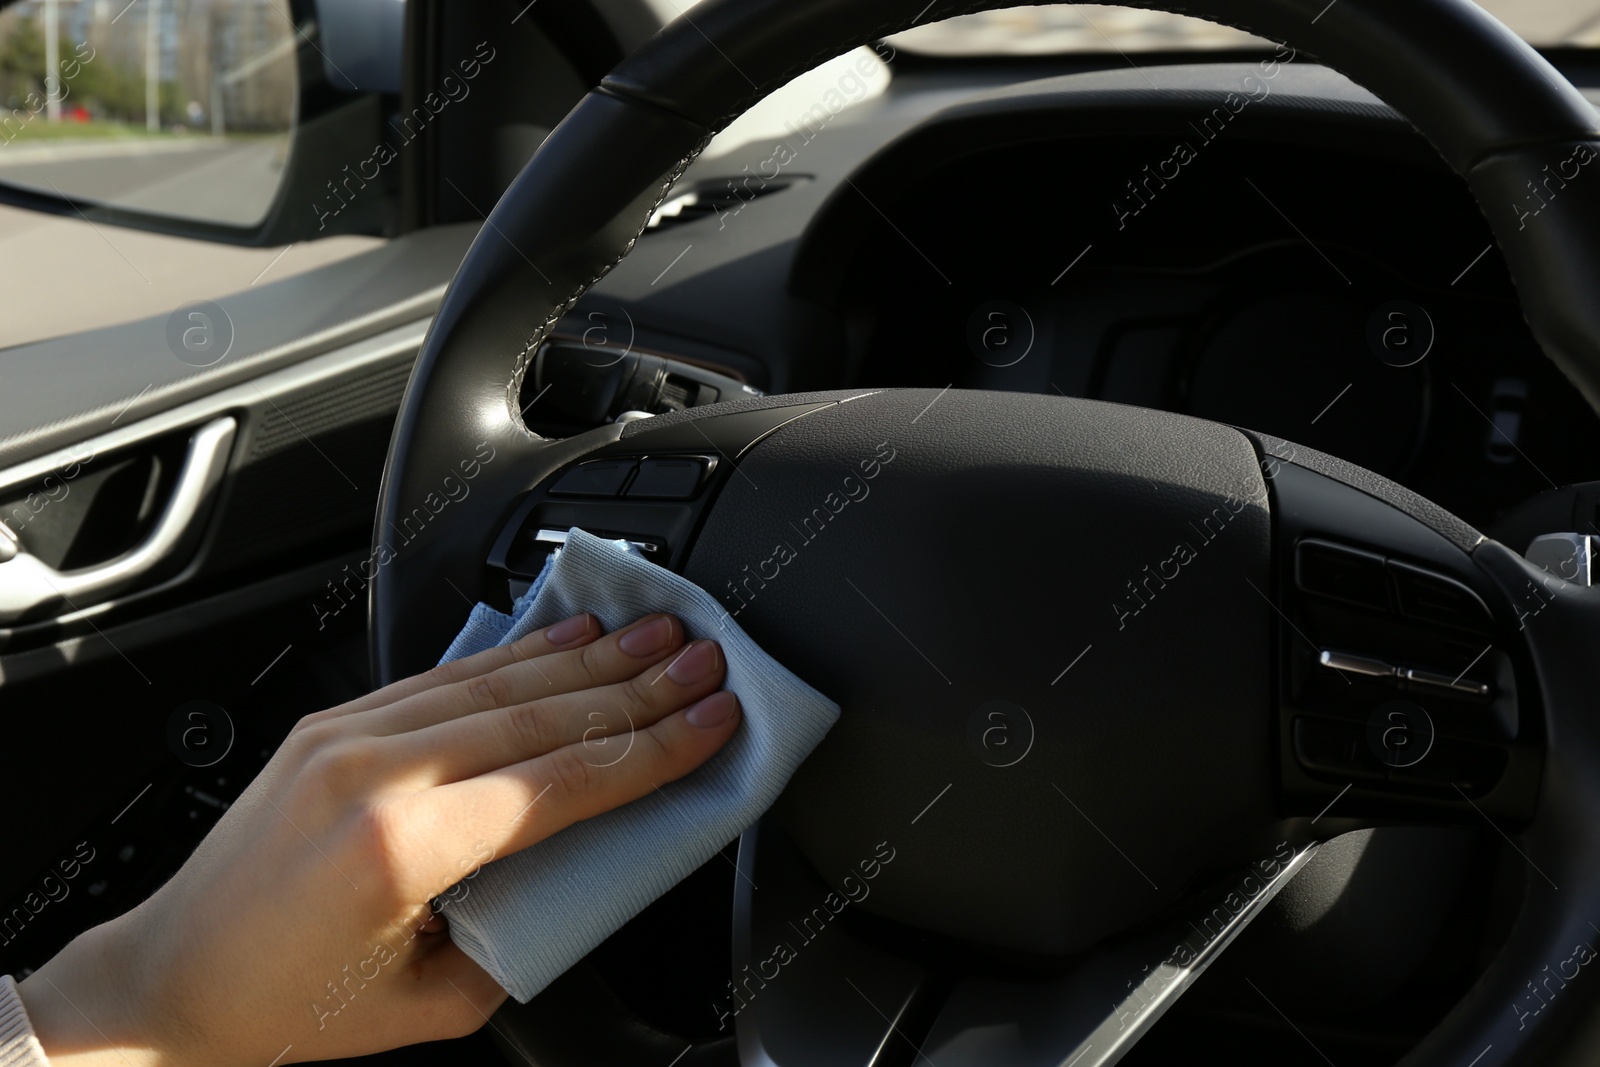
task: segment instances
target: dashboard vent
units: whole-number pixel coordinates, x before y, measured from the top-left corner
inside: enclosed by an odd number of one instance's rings
[[[695,188],[671,194],[652,215],[646,226],[646,233],[661,231],[714,216],[724,219],[735,215],[752,200],[781,191],[794,183],[790,181],[768,181],[729,178],[716,182],[703,183]]]

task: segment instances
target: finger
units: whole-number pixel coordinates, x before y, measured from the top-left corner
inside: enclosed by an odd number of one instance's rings
[[[310,717],[319,720],[342,717],[386,706],[445,685],[457,684],[494,671],[514,663],[580,647],[600,637],[603,632],[597,620],[588,613],[582,613],[529,634],[509,644],[493,647],[466,657],[443,663],[427,671],[406,678]]]
[[[558,695],[622,682],[676,653],[686,637],[681,622],[668,614],[649,615],[614,633],[577,648],[536,658],[520,659],[498,669],[408,697],[389,706],[368,712],[351,727],[369,736],[390,736],[421,730],[437,724]]]
[[[434,786],[467,779],[573,745],[580,747],[582,759],[597,765],[608,765],[627,758],[638,739],[636,733],[719,689],[724,681],[726,663],[716,642],[705,640],[690,643],[664,665],[653,665],[623,681],[459,718],[392,739],[399,764],[419,769],[418,780]]]
[[[431,836],[486,841],[499,856],[528,847],[580,821],[653,793],[663,784],[685,776],[706,761],[732,737],[743,717],[735,695],[722,689],[634,734],[636,740],[628,757],[605,767],[586,760],[583,745],[570,745],[537,758],[426,791],[423,817]],[[453,869],[439,872],[441,880],[450,879]]]

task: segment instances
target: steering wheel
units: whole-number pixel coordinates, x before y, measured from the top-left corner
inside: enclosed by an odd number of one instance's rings
[[[436,608],[462,591],[481,598],[533,553],[538,528],[577,526],[638,539],[722,601],[760,645],[843,706],[842,719],[739,852],[734,1014],[740,1063],[866,1063],[902,1037],[939,1063],[1109,1063],[1122,1053],[1322,841],[1363,825],[1493,823],[1526,858],[1519,905],[1493,961],[1404,1063],[1418,1065],[1553,1064],[1578,1054],[1600,983],[1590,946],[1600,934],[1600,594],[1541,570],[1426,500],[1372,473],[1288,442],[1179,415],[1065,397],[934,390],[829,392],[735,400],[547,441],[525,428],[516,399],[533,355],[561,316],[631,249],[656,206],[711,137],[768,92],[829,57],[917,24],[1009,4],[997,0],[709,0],[625,59],[552,133],[494,209],[447,292],[406,390],[382,485],[371,612],[374,672],[383,684],[433,664],[460,620]],[[1131,1],[1228,24],[1296,47],[1366,86],[1413,122],[1472,191],[1494,230],[1536,339],[1594,406],[1600,405],[1600,182],[1582,172],[1600,149],[1594,110],[1545,60],[1468,0],[1204,0],[1189,4]],[[895,858],[858,906],[918,936],[874,944],[843,929],[805,948],[781,928],[887,849]],[[974,972],[934,983],[928,953],[966,960],[955,948],[1076,960],[1049,977],[1003,981]],[[596,463],[651,466],[664,458],[678,474],[666,496],[572,495]],[[482,466],[472,493],[439,510],[425,504],[468,462]],[[536,1063],[555,1063],[579,1025],[554,1013]],[[771,944],[797,942],[791,975],[767,982]]]

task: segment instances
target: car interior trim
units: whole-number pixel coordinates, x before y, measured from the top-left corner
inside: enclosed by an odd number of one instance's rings
[[[431,320],[423,319],[390,329],[346,346],[97,435],[0,471],[0,490],[28,483],[85,461],[85,452],[95,456],[136,445],[222,417],[228,412],[253,405],[393,359],[413,355],[421,344]],[[277,353],[263,353],[258,359],[264,360]]]
[[[38,613],[41,608],[65,604],[75,607],[77,600],[100,600],[149,579],[161,567],[175,561],[183,548],[193,543],[203,530],[206,512],[224,475],[239,422],[231,415],[222,415],[194,429],[183,465],[162,514],[143,542],[119,556],[93,566],[63,572],[22,549],[0,567],[0,623],[9,623]]]

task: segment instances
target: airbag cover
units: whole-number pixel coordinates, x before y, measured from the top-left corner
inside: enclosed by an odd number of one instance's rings
[[[1216,850],[1271,819],[1271,628],[1268,496],[1255,450],[1237,430],[1183,416],[1077,399],[1004,393],[896,389],[855,398],[790,422],[743,455],[711,513],[686,568],[769,653],[843,706],[842,719],[793,780],[775,812],[820,873],[861,908],[985,946],[1046,953],[1070,952],[1135,923],[1174,899]]]

